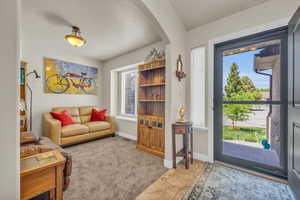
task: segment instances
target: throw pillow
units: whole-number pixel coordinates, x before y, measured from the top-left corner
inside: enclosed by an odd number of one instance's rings
[[[106,109],[97,111],[96,109],[92,109],[91,120],[92,121],[105,121],[105,115],[107,111]]]
[[[70,114],[67,110],[65,110],[60,113],[50,112],[50,113],[52,116],[54,118],[61,121],[62,126],[64,126],[74,124],[74,122]]]

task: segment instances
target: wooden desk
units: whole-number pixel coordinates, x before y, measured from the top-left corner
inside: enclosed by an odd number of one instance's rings
[[[42,153],[27,157],[21,159],[20,164],[21,172],[20,176],[21,182],[21,200],[27,200],[32,198],[45,192],[50,191],[50,200],[62,200],[63,198],[62,194],[63,188],[63,171],[65,164],[65,158],[57,151],[49,151],[51,152]]]
[[[182,157],[184,157],[185,161],[186,169],[190,168],[189,167],[189,156],[191,156],[191,164],[193,164],[193,132],[192,123],[190,122],[181,123],[175,122],[177,123],[172,124],[172,136],[173,156],[173,168],[176,168],[176,158],[177,156]],[[176,135],[182,135],[183,137],[183,149],[177,153],[176,148]]]

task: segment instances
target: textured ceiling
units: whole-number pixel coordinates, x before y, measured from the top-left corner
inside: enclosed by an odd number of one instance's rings
[[[62,52],[67,52],[75,56],[87,57],[99,60],[105,60],[161,40],[160,36],[153,28],[147,17],[129,0],[39,0],[24,0],[22,3],[22,41],[27,40],[31,37],[38,41],[45,42],[50,48],[54,48]],[[75,25],[80,27],[83,37],[88,41],[85,46],[78,48],[71,47],[64,39],[65,35],[71,32],[70,25]]]
[[[170,0],[172,4],[182,21],[185,25],[187,30],[190,30],[197,27],[214,21],[227,16],[231,15],[235,13],[257,5],[267,1],[268,0]]]

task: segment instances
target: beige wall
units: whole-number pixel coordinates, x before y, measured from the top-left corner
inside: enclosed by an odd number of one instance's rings
[[[167,167],[172,167],[171,163],[172,159],[172,144],[171,140],[172,136],[171,124],[178,118],[178,111],[180,107],[185,107],[186,95],[185,93],[186,89],[186,81],[184,78],[180,83],[177,79],[175,75],[176,67],[176,62],[178,55],[182,55],[183,60],[183,64],[186,66],[187,55],[186,42],[187,37],[184,25],[178,16],[173,7],[169,1],[163,1],[143,0],[144,7],[145,11],[151,12],[151,16],[158,25],[164,34],[161,38],[166,38],[166,72],[166,96],[165,137],[165,156],[164,165]],[[177,148],[181,148],[181,138],[178,138],[178,144]]]
[[[0,200],[19,200],[19,123],[17,115],[18,83],[18,76],[19,72],[17,67],[19,64],[19,14],[19,0],[2,0],[0,3],[0,23],[1,27],[0,38],[1,48],[0,46],[1,73],[0,85],[1,89],[0,120],[1,134],[0,145],[0,188]]]
[[[102,85],[106,87],[103,87],[103,94],[105,94],[103,97],[103,102],[102,107],[107,109],[111,109],[111,71],[120,68],[130,65],[143,62],[144,59],[149,53],[152,48],[164,49],[164,46],[162,42],[158,42],[158,43],[153,44],[143,48],[136,50],[115,58],[106,61],[103,65],[103,80]],[[117,124],[118,128],[118,132],[123,133],[130,135],[130,137],[136,138],[137,136],[137,123],[136,121],[120,119],[116,119]],[[114,98],[118,98],[119,95],[112,95]],[[116,101],[118,99],[112,99]]]
[[[275,21],[286,19],[290,18],[300,4],[300,0],[293,0],[283,1],[273,0],[251,8],[243,11],[214,22],[205,25],[194,29],[188,32],[188,46],[189,50],[192,48],[202,46],[207,46],[209,41],[215,38],[230,34],[236,33],[241,31],[246,30],[260,26],[264,26]],[[203,157],[207,156],[208,152],[208,148],[210,147],[208,139],[208,130],[195,130],[195,137],[194,144],[196,152]],[[189,102],[190,93],[189,87],[187,87],[187,102]],[[207,109],[209,109],[207,113],[212,113],[211,107]],[[209,94],[209,91],[205,91],[207,92],[206,98]],[[207,108],[209,103],[207,100]],[[208,89],[208,83],[206,87]],[[208,72],[208,68],[206,71]]]
[[[25,26],[29,23],[33,23],[35,22],[22,21],[22,33],[21,37],[22,41],[22,54],[21,59],[29,63],[29,71],[36,69],[42,78],[36,79],[32,76],[28,77],[28,82],[31,87],[33,91],[33,130],[34,134],[39,136],[42,135],[41,129],[42,125],[41,118],[43,112],[48,112],[52,107],[63,106],[82,106],[93,105],[100,106],[101,100],[102,95],[100,95],[102,85],[100,84],[101,80],[102,68],[102,63],[96,60],[85,58],[80,57],[72,55],[71,50],[62,52],[61,50],[44,39],[42,34],[39,35],[37,32],[39,31],[38,27],[35,29],[29,29]],[[98,69],[98,95],[81,95],[59,94],[47,94],[44,92],[45,82],[43,57],[48,57],[95,67],[99,68]],[[32,32],[39,37],[31,37]],[[62,41],[60,42],[65,42],[62,35]],[[29,98],[30,93],[27,93],[27,97]],[[27,101],[28,105],[29,107],[29,101]],[[80,50],[78,47],[78,51]]]

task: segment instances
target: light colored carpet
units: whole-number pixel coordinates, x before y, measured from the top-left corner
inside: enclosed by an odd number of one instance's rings
[[[294,199],[287,185],[271,181],[246,173],[214,164],[210,164],[206,163],[206,165],[203,171],[194,185],[186,195],[184,200],[294,200]]]
[[[135,142],[119,137],[110,137],[65,148],[65,150],[71,153],[73,158],[73,167],[70,186],[64,193],[64,200],[132,200],[146,188],[168,170],[163,167],[163,160],[160,158],[150,154],[140,151],[135,148]]]

